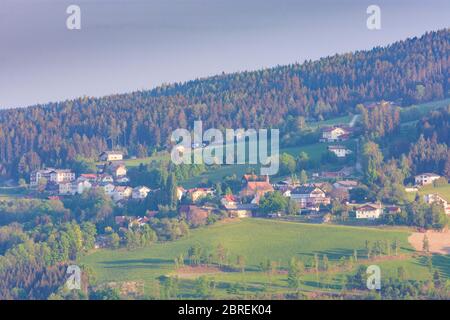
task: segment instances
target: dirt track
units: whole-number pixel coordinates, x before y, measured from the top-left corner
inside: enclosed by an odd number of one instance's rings
[[[429,243],[430,252],[434,253],[445,254],[450,254],[450,231],[440,232],[432,231],[428,231],[425,233],[417,232],[413,233],[408,239],[411,245],[418,251],[422,251],[423,247],[423,239],[425,234],[427,234],[428,239]]]

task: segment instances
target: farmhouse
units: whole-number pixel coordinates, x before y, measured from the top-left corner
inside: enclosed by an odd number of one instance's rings
[[[332,142],[343,141],[347,139],[348,139],[349,133],[347,130],[341,127],[327,127],[323,129],[322,133],[322,137],[321,141],[324,142]]]
[[[440,178],[440,176],[436,174],[432,173],[423,173],[415,176],[415,181],[416,185],[428,185],[434,183],[432,182]]]
[[[331,145],[333,146],[328,146],[328,150],[333,153],[339,158],[343,158],[352,153],[352,151],[348,149],[344,146],[340,145]]]
[[[100,154],[99,159],[101,161],[119,161],[123,160],[123,153],[118,151],[105,151]]]
[[[378,219],[382,213],[382,209],[381,204],[366,204],[355,209],[357,219]]]
[[[325,192],[319,188],[314,186],[302,186],[295,189],[291,191],[291,199],[297,202],[301,209],[309,208],[313,208],[317,209],[321,205],[327,205],[331,202],[330,198],[326,196]]]

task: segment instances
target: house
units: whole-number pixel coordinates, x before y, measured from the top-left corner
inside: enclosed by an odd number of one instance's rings
[[[401,213],[401,208],[399,206],[395,206],[394,205],[390,206],[386,206],[385,209],[384,208],[386,214],[397,214]]]
[[[355,209],[357,219],[378,219],[382,213],[382,208],[381,204],[366,204]]]
[[[317,209],[321,205],[330,205],[331,199],[326,196],[325,192],[321,189],[317,187],[313,186],[301,186],[291,191],[291,199],[297,202],[301,209],[309,208],[313,208]]]
[[[438,203],[439,204],[444,208],[446,214],[449,215],[450,215],[450,205],[449,205],[447,200],[446,200],[439,195],[437,194],[428,194],[424,196],[424,201],[428,204]]]
[[[237,207],[238,201],[237,197],[231,194],[226,194],[228,195],[223,196],[220,201],[224,208],[225,207],[227,209],[233,209]]]
[[[86,191],[90,189],[92,186],[92,184],[88,181],[76,181],[71,183],[71,188],[72,188],[71,192],[72,196],[74,194],[81,194]]]
[[[300,186],[298,179],[294,179],[290,177],[285,180],[277,182],[279,183],[274,184],[274,187],[278,189],[279,190],[283,189],[292,188]]]
[[[113,191],[112,194],[112,196],[113,200],[117,202],[122,200],[130,198],[132,194],[132,188],[127,186],[116,186]]]
[[[249,197],[254,199],[255,197],[260,198],[269,192],[273,192],[274,190],[273,186],[270,184],[268,176],[259,176],[252,174],[244,175],[242,180],[243,184],[243,188],[240,192],[240,197],[245,197],[245,198]]]
[[[125,184],[129,182],[130,181],[128,177],[124,176],[118,178],[117,177],[116,182],[120,184]]]
[[[48,168],[44,169],[33,171],[30,177],[30,187],[37,187],[41,181],[45,180],[46,183],[51,182],[56,184],[68,182],[75,180],[75,174],[71,170],[65,169],[61,169]]]
[[[58,194],[61,195],[72,195],[72,183],[70,182],[65,182],[67,183],[62,183],[58,184]]]
[[[210,188],[194,188],[186,191],[186,194],[191,198],[194,203],[198,201],[200,199],[205,197],[214,195],[214,189]]]
[[[344,158],[348,155],[352,153],[352,151],[348,149],[344,146],[340,145],[330,145],[332,146],[328,146],[328,151],[329,151],[333,153],[339,158]]]
[[[128,224],[128,228],[138,228],[142,227],[147,224],[150,220],[150,218],[145,216],[146,217],[137,217],[130,219],[129,223]]]
[[[116,186],[115,185],[111,183],[107,183],[107,184],[102,185],[102,187],[106,195],[107,194],[108,196],[112,196],[112,195]]]
[[[224,207],[230,217],[235,217],[240,218],[251,217],[252,215],[252,211],[258,208],[257,207],[257,206],[253,204],[241,204],[236,196],[229,194],[231,195],[226,195],[221,199],[221,203],[223,207]]]
[[[98,179],[98,175],[96,174],[81,174],[79,178],[76,180],[84,179],[92,183],[97,181]]]
[[[50,173],[55,169],[51,168],[47,168],[45,169],[37,170],[31,173],[30,178],[30,186],[33,187],[37,187],[41,181],[45,179],[47,183],[48,182],[50,178]]]
[[[353,174],[354,172],[354,167],[345,167],[337,171],[324,171],[320,173],[320,175],[322,178],[331,179],[335,179],[347,177]]]
[[[338,180],[340,181],[336,181],[333,185],[334,188],[339,189],[344,189],[348,191],[358,186],[358,181],[352,180]]]
[[[49,181],[57,184],[65,182],[70,182],[75,180],[75,173],[68,169],[55,169],[50,172],[49,177]]]
[[[113,183],[114,181],[113,177],[111,175],[107,174],[102,174],[98,176],[98,181],[102,183]]]
[[[109,162],[107,166],[106,167],[106,171],[112,174],[114,178],[116,178],[125,177],[127,174],[127,170],[125,164],[120,162],[121,163],[113,162]]]
[[[151,189],[145,186],[140,186],[133,188],[132,194],[132,198],[135,199],[145,199],[150,191],[151,191]]]
[[[345,129],[341,127],[327,127],[323,129],[322,133],[322,137],[321,141],[324,142],[333,142],[342,141],[348,139],[349,132]]]
[[[436,180],[440,178],[440,176],[436,174],[432,173],[423,173],[415,176],[415,181],[416,185],[427,185],[431,184]]]
[[[100,161],[108,161],[106,162],[113,161],[119,161],[123,160],[123,153],[118,151],[105,151],[101,153],[99,157]]]

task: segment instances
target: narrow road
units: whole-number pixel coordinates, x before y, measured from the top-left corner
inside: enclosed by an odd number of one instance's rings
[[[354,115],[352,119],[349,124],[350,127],[353,127],[360,116],[361,115]]]

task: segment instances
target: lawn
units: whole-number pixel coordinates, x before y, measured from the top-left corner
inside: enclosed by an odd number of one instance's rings
[[[429,194],[435,193],[440,195],[443,198],[449,202],[450,202],[450,185],[448,185],[440,187],[435,187],[432,185],[428,185],[420,188],[419,189],[419,195],[422,196]],[[415,197],[416,193],[412,192],[413,193],[408,193],[408,196],[411,201],[413,201]]]
[[[159,276],[174,274],[174,258],[181,254],[186,255],[188,248],[196,244],[213,253],[220,243],[227,249],[231,262],[236,261],[237,255],[243,255],[246,260],[246,273],[230,272],[214,274],[215,280],[222,283],[225,289],[227,283],[242,282],[247,286],[262,286],[269,281],[273,282],[272,290],[286,290],[286,275],[275,275],[270,280],[267,274],[258,271],[259,264],[269,259],[278,263],[284,269],[294,255],[309,264],[315,253],[322,257],[325,253],[332,263],[336,263],[343,256],[350,257],[355,249],[362,258],[364,251],[365,241],[390,240],[398,239],[401,247],[401,252],[408,255],[412,253],[412,249],[407,240],[410,231],[399,229],[395,230],[360,227],[339,226],[306,224],[259,219],[245,219],[231,222],[224,222],[192,231],[189,237],[173,242],[159,243],[147,248],[130,251],[124,249],[116,250],[99,250],[81,259],[79,263],[91,266],[100,282],[138,280],[145,281],[146,295],[154,295],[152,288],[157,285]],[[395,275],[398,267],[402,265],[413,279],[423,279],[429,276],[425,263],[418,258],[408,258],[408,260],[396,261],[383,261],[379,263],[386,275]],[[310,274],[305,276],[303,286],[304,290],[312,290],[322,285],[321,281],[329,281],[331,286],[341,275],[335,274],[330,279],[318,281]],[[450,262],[447,256],[435,256],[437,266],[447,277],[450,272]],[[189,286],[189,280],[183,280],[184,285]],[[185,290],[185,294],[190,294],[187,286]],[[223,291],[220,295],[227,293]]]
[[[188,188],[194,187],[199,184],[203,180],[209,180],[213,182],[221,181],[224,177],[236,174],[237,177],[240,177],[244,174],[251,171],[259,172],[259,165],[223,165],[216,169],[210,169],[206,172],[198,176],[194,177],[182,182],[183,187]],[[307,145],[295,147],[283,148],[280,149],[280,154],[287,153],[297,158],[301,152],[305,152],[313,162],[320,162],[322,155],[327,151],[328,143],[316,143]],[[339,144],[344,144],[354,151],[355,151],[354,141],[347,141]],[[336,169],[330,165],[328,169],[331,170]],[[274,181],[279,179],[275,178]]]

